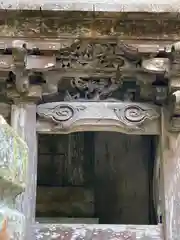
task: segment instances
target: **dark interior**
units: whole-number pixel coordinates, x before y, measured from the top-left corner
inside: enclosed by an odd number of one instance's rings
[[[114,132],[83,132],[81,133],[74,133],[66,135],[39,135],[38,167],[37,188],[37,198],[36,217],[41,219],[50,218],[61,218],[98,219],[98,223],[103,224],[156,224],[153,204],[152,187],[153,170],[155,155],[155,136],[126,135]]]

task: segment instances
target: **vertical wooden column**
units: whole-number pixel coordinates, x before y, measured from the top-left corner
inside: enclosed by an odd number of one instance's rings
[[[18,208],[23,212],[26,217],[27,222],[27,226],[32,224],[35,220],[36,197],[36,193],[37,171],[37,146],[36,123],[36,106],[35,104],[30,102],[31,103],[19,103],[16,105],[12,105],[11,116],[11,125],[19,135],[20,137],[24,139],[28,146],[28,164],[26,184],[26,188],[24,194],[19,198],[18,203],[19,201]]]
[[[161,159],[162,165],[161,172],[161,176],[164,184],[162,186],[164,194],[164,209],[163,214],[164,238],[166,240],[176,240],[180,239],[180,133],[175,133],[168,131],[167,127],[167,123],[164,119],[168,119],[165,111],[162,112],[161,131]]]

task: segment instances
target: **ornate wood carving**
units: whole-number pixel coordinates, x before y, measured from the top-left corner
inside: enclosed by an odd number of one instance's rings
[[[29,99],[38,100],[42,97],[46,98],[53,94],[59,95],[58,84],[64,77],[73,78],[91,78],[91,83],[97,76],[102,79],[108,78],[118,80],[118,86],[123,84],[127,76],[139,85],[140,91],[140,97],[142,101],[158,102],[168,102],[168,93],[172,93],[169,81],[172,74],[178,75],[179,68],[179,61],[178,63],[180,44],[174,39],[178,39],[179,20],[175,13],[150,13],[144,12],[138,15],[136,12],[126,13],[105,12],[68,12],[64,11],[58,12],[50,11],[42,14],[41,9],[40,14],[33,11],[28,13],[28,17],[21,12],[16,13],[16,22],[10,22],[15,17],[11,11],[6,11],[6,18],[3,18],[1,25],[1,34],[7,37],[1,36],[0,49],[0,75],[2,82],[6,82],[5,91],[10,99],[31,100]],[[158,76],[169,79],[162,81],[158,89],[162,86],[162,82],[165,82],[167,93],[163,98],[158,96],[158,92],[154,90],[154,82]],[[93,91],[93,97],[91,96],[94,100],[102,100],[104,93],[97,97]]]
[[[141,103],[115,102],[56,102],[43,104],[38,105],[37,109],[37,113],[42,120],[40,120],[37,126],[37,132],[52,132],[56,131],[60,132],[65,133],[76,131],[86,131],[93,130],[97,131],[104,130],[113,130],[130,134],[159,134],[159,116],[160,116],[158,107],[151,105]]]
[[[95,38],[83,37],[71,38],[65,37],[61,39],[52,41],[48,40],[43,41],[37,40],[29,41],[31,40],[21,38],[12,40],[2,39],[0,61],[0,71],[3,81],[7,83],[3,92],[6,92],[7,97],[14,100],[27,101],[31,100],[38,101],[42,103],[52,101],[92,101],[106,100],[110,101],[121,100],[140,102],[146,101],[158,104],[165,104],[169,101],[168,94],[173,95],[173,86],[169,84],[172,73],[177,76],[179,66],[177,62],[179,49],[179,43],[175,42],[160,42],[160,46],[157,45],[157,41],[152,43],[146,40],[140,42],[127,40],[123,41],[121,37],[111,36],[109,37],[99,37]]]
[[[166,54],[167,50],[164,50],[164,56],[162,57],[157,56],[160,50],[156,44],[151,44],[146,41],[142,44],[131,41],[130,44],[126,44],[118,37],[114,37],[110,38],[98,39],[78,38],[73,40],[68,38],[66,40],[66,44],[63,44],[63,39],[59,39],[60,43],[51,41],[43,43],[37,41],[35,42],[30,42],[23,40],[15,40],[8,46],[8,56],[6,52],[0,55],[0,67],[1,71],[11,71],[16,66],[24,66],[25,70],[44,71],[55,69],[78,70],[83,72],[88,70],[88,72],[101,70],[102,71],[109,72],[116,71],[118,65],[122,71],[145,71],[149,72],[152,71],[156,73],[162,73],[165,71],[169,71],[170,62],[167,60],[172,58],[173,53],[171,51]],[[153,70],[147,65],[152,64]],[[150,58],[150,63],[146,61]],[[6,42],[3,50],[5,49]],[[173,47],[173,41],[171,45]],[[161,45],[165,47],[163,43]],[[9,55],[10,52],[13,55]],[[51,56],[48,56],[50,52]]]
[[[39,101],[39,103],[49,102],[66,101],[70,102],[75,101],[111,101],[122,100],[134,102],[139,102],[147,101],[153,103],[163,104],[168,101],[169,82],[168,78],[174,63],[173,60],[177,54],[178,48],[178,43],[162,43],[161,50],[156,43],[144,42],[137,42],[124,41],[119,37],[113,37],[104,38],[65,38],[58,41],[51,41],[47,40],[43,43],[37,40],[33,41],[18,39],[7,42],[4,38],[4,46],[2,43],[0,48],[6,48],[0,58],[0,71],[6,83],[5,91],[8,98],[18,101]]]

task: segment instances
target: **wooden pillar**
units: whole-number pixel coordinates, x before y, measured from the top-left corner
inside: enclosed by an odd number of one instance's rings
[[[164,184],[161,186],[164,193],[164,209],[163,214],[164,238],[166,240],[176,240],[180,239],[180,132],[173,133],[168,130],[166,119],[168,119],[166,111],[162,111],[161,132],[161,167],[162,165],[161,172],[161,176]]]
[[[12,105],[11,116],[11,125],[16,131],[19,135],[20,137],[24,139],[28,146],[28,164],[26,184],[26,188],[24,194],[18,200],[18,204],[17,204],[20,209],[26,217],[27,222],[27,226],[31,226],[31,224],[35,222],[36,195],[37,170],[37,146],[36,123],[36,105],[33,103],[19,103],[16,105]],[[30,237],[26,237],[26,239],[30,239]]]

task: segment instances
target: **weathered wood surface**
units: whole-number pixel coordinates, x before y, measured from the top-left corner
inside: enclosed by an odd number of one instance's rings
[[[89,167],[91,163],[88,158],[90,154],[88,149],[83,145],[93,145],[95,142],[86,142],[85,138],[86,134],[82,133],[74,133],[67,135],[38,135],[38,168],[37,185],[38,183],[37,192],[37,206],[36,213],[38,217],[77,217],[94,217],[94,193],[92,183],[90,185],[90,179],[93,175],[93,170]],[[43,195],[45,191],[47,194]]]
[[[23,212],[15,210],[15,200],[18,195],[23,192],[26,186],[27,165],[28,155],[28,149],[25,143],[17,134],[6,122],[2,116],[0,116],[0,223],[2,230],[0,232],[0,236],[4,235],[7,229],[8,234],[11,239],[20,240],[24,240],[24,233],[25,219]],[[8,222],[3,225],[4,220]]]
[[[11,120],[11,124],[12,126],[21,137],[23,139],[26,141],[28,148],[28,158],[27,169],[26,186],[25,191],[17,200],[17,208],[21,210],[24,214],[26,216],[27,224],[27,228],[32,223],[35,221],[35,217],[36,195],[36,184],[37,174],[36,176],[37,170],[37,148],[36,127],[35,129],[36,123],[36,106],[33,104],[29,103],[21,103],[16,105],[12,105]]]
[[[13,10],[11,9],[24,10],[32,10],[37,9],[35,10],[43,9],[41,10],[68,11],[79,11],[77,10],[84,11],[110,11],[114,12],[118,11],[123,12],[133,12],[131,11],[140,12],[175,12],[179,11],[180,5],[179,6],[179,1],[176,0],[171,3],[170,3],[166,0],[153,1],[153,0],[148,1],[143,0],[137,3],[133,3],[135,2],[131,0],[123,1],[119,2],[118,0],[115,0],[112,2],[108,0],[104,1],[100,0],[101,1],[92,1],[94,0],[86,1],[82,1],[71,0],[69,1],[65,0],[61,1],[49,0],[48,1],[42,0],[38,2],[34,0],[29,1],[25,0],[21,0],[19,1],[15,0],[11,1],[9,0],[7,1],[2,1],[0,7],[3,9],[8,9]]]
[[[37,183],[39,186],[56,187],[64,187],[75,186],[80,187],[84,186],[84,182],[85,174],[83,170],[84,165],[86,160],[84,153],[84,133],[73,133],[68,135],[44,135],[40,134],[38,137],[38,170]]]
[[[92,190],[81,187],[75,187],[77,186],[71,187],[47,187],[39,186],[41,187],[37,187],[37,191],[36,212],[36,216],[40,217],[44,216],[45,217],[51,216],[49,217],[61,217],[59,216],[68,217],[93,217],[94,215],[94,195]]]
[[[164,240],[162,236],[162,229],[161,225],[153,226],[154,225],[149,226],[143,225],[90,225],[69,225],[41,224],[37,224],[32,227],[36,233],[36,239],[49,240],[54,239],[77,240],[81,239],[86,240],[139,240]]]
[[[133,136],[112,132],[86,132],[82,133],[75,133],[68,135],[39,135],[38,170],[37,207],[37,217],[49,217],[90,217],[97,216],[102,224],[155,224],[156,219],[153,215],[152,196],[152,173],[154,156],[152,142],[154,138],[145,136]],[[106,198],[106,204],[103,203]]]
[[[153,152],[154,150],[151,143],[154,139],[148,136],[133,136],[110,132],[99,132],[95,134],[95,195],[97,214],[100,220],[100,223],[107,224],[154,224],[155,220],[153,214],[152,186]]]
[[[163,139],[164,146],[162,149],[163,153],[164,177],[164,184],[165,206],[165,211],[164,215],[165,219],[164,222],[166,223],[165,228],[166,239],[171,240],[178,240],[180,237],[180,203],[179,205],[180,199],[180,134],[178,133],[167,133],[164,129]]]
[[[5,103],[1,102],[0,105],[0,113],[6,120],[10,118],[11,112],[11,108],[10,104]]]
[[[126,13],[122,11],[111,12],[87,11],[81,11],[77,9],[77,11],[42,11],[40,8],[36,11],[9,11],[1,9],[1,20],[0,24],[1,36],[24,37],[62,37],[62,35],[74,37],[81,36],[103,36],[118,35],[122,38],[133,37],[137,38],[141,37],[158,39],[169,39],[173,40],[179,37],[179,13],[161,12],[162,13],[153,12],[155,13],[141,12]],[[87,7],[88,2],[84,3]],[[171,6],[177,6],[173,4]]]
[[[93,102],[77,102],[72,101],[68,102],[56,102],[41,104],[37,106],[37,113],[40,119],[37,123],[37,133],[66,133],[88,131],[114,131],[129,134],[154,135],[159,134],[159,122],[160,118],[159,109],[156,105],[151,105],[142,103],[128,102],[115,101]]]
[[[68,217],[70,218],[60,217],[39,217],[41,218],[36,217],[36,222],[42,224],[50,224],[48,223],[55,224],[97,224],[99,223],[99,219],[97,218],[76,218]]]

